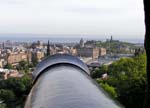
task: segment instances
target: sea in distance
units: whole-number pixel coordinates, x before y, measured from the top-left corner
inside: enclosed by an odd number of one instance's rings
[[[99,41],[97,40],[103,41],[107,41],[105,40],[110,39],[111,36],[107,36],[105,39],[103,36],[97,36],[95,37],[91,35],[86,36],[72,35],[68,36],[70,35],[45,35],[39,34],[41,35],[37,34],[39,35],[35,34],[0,34],[0,42],[3,42],[9,40],[13,42],[36,42],[38,40],[42,41],[46,43],[48,40],[53,43],[78,43],[82,37],[84,41],[90,40],[94,40]],[[126,42],[135,43],[139,43],[143,44],[144,42],[144,38],[115,38],[115,36],[112,37],[114,38],[112,39],[121,41]]]

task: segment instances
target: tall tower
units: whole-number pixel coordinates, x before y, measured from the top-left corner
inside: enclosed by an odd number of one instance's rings
[[[47,56],[51,55],[50,54],[50,48],[49,41],[48,39],[47,50]]]
[[[113,36],[111,36],[111,41],[110,39],[111,43],[113,40]]]
[[[2,48],[5,49],[5,45],[3,41]]]
[[[80,47],[84,47],[84,43],[83,38],[81,38],[80,43]]]

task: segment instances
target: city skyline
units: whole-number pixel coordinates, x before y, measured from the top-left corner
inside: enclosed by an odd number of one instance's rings
[[[60,37],[64,37],[65,34],[68,37],[72,37],[70,36],[78,34],[77,38],[81,37],[85,38],[92,35],[96,37],[93,38],[104,38],[107,36],[113,35],[117,38],[143,38],[145,29],[144,25],[144,21],[143,2],[140,0],[126,0],[122,1],[118,0],[107,0],[103,1],[95,0],[86,0],[88,1],[80,0],[49,0],[51,1],[45,0],[9,0],[1,1],[0,8],[0,34],[54,34],[61,35]]]
[[[117,40],[126,42],[135,43],[139,43],[143,44],[144,42],[144,36],[140,38],[136,38],[132,37],[130,38],[126,38],[126,36],[122,37],[119,37],[112,35],[106,36],[99,36],[95,37],[94,35],[60,35],[52,34],[54,35],[46,34],[48,35],[44,34],[0,34],[0,42],[9,41],[7,40],[14,42],[35,42],[39,40],[40,41],[46,42],[46,44],[48,40],[53,43],[78,43],[82,38],[85,41],[91,40],[100,41],[106,41],[112,38],[110,37],[112,36],[113,38],[113,40]]]

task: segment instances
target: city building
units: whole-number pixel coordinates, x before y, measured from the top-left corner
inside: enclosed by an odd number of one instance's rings
[[[99,56],[105,56],[107,54],[107,50],[104,48],[99,48]]]
[[[106,55],[106,50],[107,49],[103,48],[96,47],[96,41],[92,40],[91,41],[87,41],[84,43],[83,39],[81,39],[78,47],[78,44],[75,49],[77,50],[75,51],[74,49],[74,54],[75,52],[77,56],[82,57],[90,57],[94,59],[99,58],[97,57],[102,56]]]
[[[11,64],[15,66],[16,65],[21,61],[31,61],[31,57],[30,59],[31,56],[28,56],[28,53],[24,52],[21,52],[17,53],[9,53],[7,58],[7,62],[10,64]]]
[[[34,49],[36,48],[40,49],[44,48],[44,46],[42,42],[38,40],[37,42],[32,43],[31,47]]]
[[[86,41],[84,45],[84,47],[90,47],[91,48],[96,47],[96,41],[92,40],[88,41]]]
[[[32,61],[35,61],[33,60],[40,62],[44,57],[44,52],[40,51],[34,51],[36,52],[32,52]]]
[[[99,57],[99,48],[88,48],[84,47],[82,48],[78,48],[77,51],[77,55],[80,57],[93,57],[91,58],[95,59]]]

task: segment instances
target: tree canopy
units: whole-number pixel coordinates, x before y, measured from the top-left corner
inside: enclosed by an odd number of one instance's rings
[[[7,80],[1,80],[0,83],[0,100],[2,100],[7,106],[8,107],[13,107],[21,104],[23,105],[25,98],[28,94],[30,90],[32,85],[32,81],[31,78],[27,77],[29,76],[25,76],[21,78],[10,78]]]
[[[144,54],[131,58],[123,58],[109,66],[104,68],[103,66],[98,70],[96,70],[96,75],[100,75],[99,74],[104,72],[108,74],[108,76],[107,80],[97,79],[97,82],[112,96],[118,100],[127,108],[134,108],[136,105],[136,108],[142,108],[144,101],[144,95],[146,87],[146,55]],[[99,76],[94,76],[95,78],[99,78]]]

